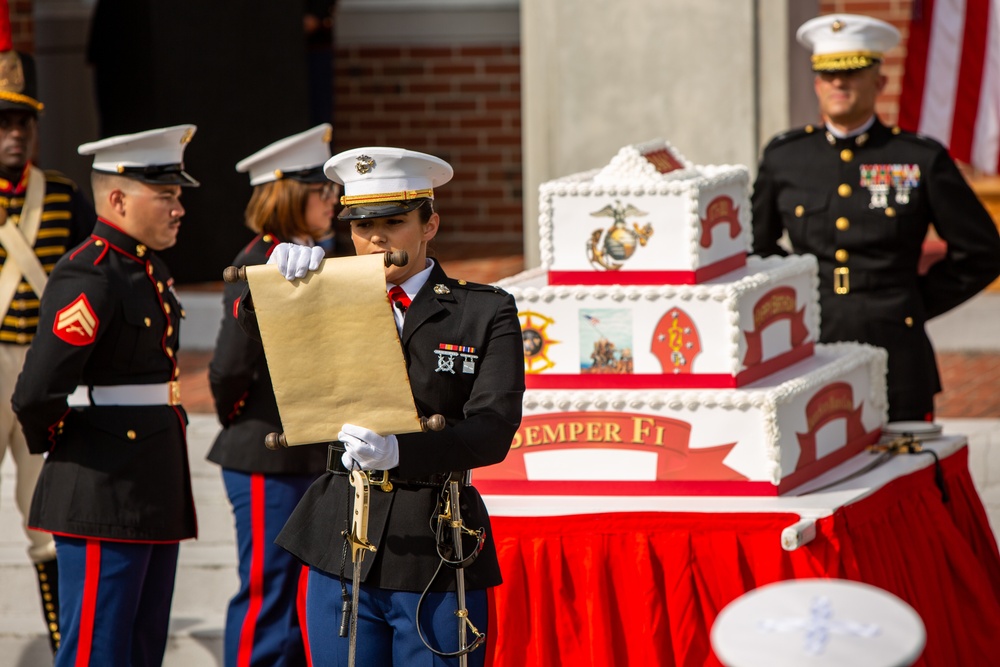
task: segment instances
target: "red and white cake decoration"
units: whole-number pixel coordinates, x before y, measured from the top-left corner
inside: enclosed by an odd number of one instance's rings
[[[783,258],[750,258],[746,267],[699,285],[548,285],[544,269],[530,270],[499,282],[517,301],[525,346],[526,381],[528,388],[731,388],[745,385],[810,355],[819,335],[817,263],[812,256]]]
[[[625,147],[607,167],[547,182],[540,187],[540,226],[542,266],[549,271],[550,284],[698,284],[742,267],[750,244],[749,172],[743,166],[693,166],[681,159],[665,141]]]
[[[743,166],[695,166],[663,140],[623,147],[606,167],[542,184],[539,226],[542,266],[503,280],[500,284],[516,298],[522,333],[526,379],[523,420],[506,461],[476,471],[476,484],[483,493],[526,495],[773,495],[789,492],[878,440],[887,415],[885,350],[855,343],[820,345],[817,263],[813,256],[747,257],[751,236],[748,172]]]

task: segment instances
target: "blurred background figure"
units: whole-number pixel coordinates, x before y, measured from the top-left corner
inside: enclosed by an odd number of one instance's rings
[[[272,451],[263,446],[266,434],[283,431],[262,345],[242,332],[233,313],[245,285],[237,283],[225,286],[222,323],[208,373],[217,415],[223,427],[207,457],[222,467],[223,480],[235,520],[239,565],[240,588],[230,601],[226,619],[224,653],[226,667],[257,665],[305,666],[306,662],[295,606],[301,565],[293,556],[274,544],[274,539],[308,487],[326,468],[327,445],[319,444]],[[245,223],[257,235],[234,259],[235,266],[264,264],[277,244],[284,241],[312,246],[332,238],[334,203],[338,189],[323,173],[322,166],[330,156],[331,125],[325,123],[265,147],[237,164],[236,171],[248,174],[253,191],[245,213]]]
[[[60,641],[58,587],[55,546],[50,534],[28,529],[26,522],[34,489],[44,461],[43,457],[30,455],[20,426],[11,408],[11,396],[30,344],[37,330],[40,301],[48,276],[61,256],[89,235],[96,221],[94,209],[72,181],[56,171],[43,171],[33,164],[37,148],[37,122],[44,105],[37,100],[37,82],[33,57],[13,50],[7,0],[0,0],[0,247],[0,315],[0,463],[9,449],[16,468],[15,497],[30,544],[28,554],[35,567],[45,620],[52,649],[57,650]]]
[[[942,390],[934,351],[924,328],[927,321],[946,312],[977,294],[1000,274],[1000,236],[991,218],[943,146],[933,139],[884,125],[875,113],[876,99],[888,80],[879,68],[884,55],[899,42],[899,30],[884,21],[859,15],[833,14],[809,20],[798,29],[797,40],[813,53],[814,89],[823,123],[778,134],[764,149],[753,191],[753,251],[763,256],[786,253],[778,241],[786,231],[793,252],[814,254],[818,259],[822,342],[859,341],[887,349],[889,422],[934,419],[934,395]],[[921,275],[919,268],[923,244],[932,221],[937,234],[948,244],[944,256]]]

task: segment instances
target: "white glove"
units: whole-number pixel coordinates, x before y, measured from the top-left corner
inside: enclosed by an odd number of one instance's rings
[[[344,424],[338,435],[338,440],[345,445],[345,452],[342,456],[342,463],[347,470],[352,470],[356,466],[363,470],[386,470],[396,467],[399,461],[398,442],[395,435],[382,436],[368,429],[351,424]]]
[[[308,246],[289,243],[280,243],[274,249],[268,259],[267,264],[272,264],[277,266],[279,270],[288,281],[304,277],[307,272],[317,270],[325,255],[325,251],[319,246]]]

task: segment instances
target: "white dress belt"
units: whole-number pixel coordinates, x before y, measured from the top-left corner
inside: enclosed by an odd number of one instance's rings
[[[129,405],[135,406],[144,405],[180,405],[180,384],[178,380],[164,383],[103,386],[93,386],[79,385],[67,399],[69,407]]]

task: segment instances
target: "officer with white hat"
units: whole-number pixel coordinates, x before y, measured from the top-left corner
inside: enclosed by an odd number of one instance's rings
[[[860,15],[832,14],[806,21],[797,32],[798,41],[811,52],[821,122],[779,134],[764,148],[753,192],[753,253],[761,255],[786,254],[786,246],[778,243],[786,232],[793,253],[814,255],[818,258],[822,342],[859,341],[887,349],[889,421],[932,420],[935,394],[941,390],[934,351],[924,329],[926,322],[971,298],[1000,275],[1000,239],[993,221],[943,147],[935,140],[882,124],[876,113],[876,102],[887,81],[879,66],[899,41],[899,30],[886,22]],[[948,246],[946,256],[923,274],[919,269],[923,242],[931,225]]]
[[[711,631],[711,641],[715,654],[726,667],[907,667],[920,657],[926,642],[925,625],[912,607],[897,597],[877,587],[853,581],[830,579],[801,579],[774,583],[748,592],[725,607],[717,617]]]
[[[62,600],[60,614],[62,640],[55,665],[159,665],[164,653],[180,541],[197,536],[185,435],[186,417],[181,405],[177,351],[182,310],[169,270],[156,252],[174,245],[185,210],[180,201],[182,188],[198,184],[184,169],[183,154],[196,129],[191,124],[104,139],[78,147],[81,154],[93,156],[92,186],[99,219],[91,236],[71,251],[53,269],[40,305],[39,325],[11,400],[32,453],[47,453],[31,507],[29,524],[55,536]]]
[[[867,68],[882,61],[887,53],[900,41],[900,33],[894,26],[881,20],[859,15],[828,15],[814,18],[803,24],[796,32],[798,42],[812,51],[812,71],[844,71]]]
[[[249,656],[253,664],[284,665],[304,664],[303,640],[295,611],[301,563],[273,541],[309,485],[326,469],[327,445],[316,444],[271,451],[261,445],[269,433],[283,431],[271,379],[261,342],[244,333],[232,312],[242,293],[244,285],[229,282],[225,287],[221,323],[208,374],[216,412],[223,427],[206,458],[222,467],[222,477],[233,512],[238,547],[240,588],[228,603],[224,639],[224,665],[231,667],[241,664],[240,655]],[[245,211],[245,224],[256,234],[232,261],[234,266],[262,265],[283,240],[312,246],[332,237],[332,222],[337,186],[326,178],[322,167],[330,156],[331,125],[325,123],[272,143],[237,163],[236,170],[249,176],[253,190]]]
[[[453,177],[450,164],[432,155],[392,147],[365,147],[342,152],[326,162],[327,177],[344,185],[342,219],[350,221],[353,244],[358,255],[406,251],[409,263],[386,268],[387,291],[396,319],[414,401],[421,416],[444,415],[444,430],[402,434],[377,434],[363,424],[343,424],[324,475],[309,488],[276,540],[307,566],[306,619],[310,652],[316,667],[349,664],[350,640],[330,632],[329,627],[346,627],[352,610],[342,607],[352,576],[339,535],[351,526],[353,493],[347,472],[361,469],[371,480],[368,539],[377,550],[362,561],[359,575],[356,665],[458,664],[459,654],[467,654],[468,665],[483,665],[487,654],[482,645],[488,632],[487,589],[502,582],[485,506],[465,471],[503,460],[519,424],[524,383],[523,347],[514,299],[500,288],[453,279],[428,254],[428,245],[439,231],[440,217],[434,206],[435,191]],[[443,488],[460,487],[461,519],[466,529],[465,559],[456,558],[451,529],[441,520]],[[308,248],[292,247],[274,264],[291,281],[318,267]],[[255,314],[245,298],[238,309],[241,323],[252,333],[256,329]],[[466,620],[464,650],[456,629],[456,616]]]

